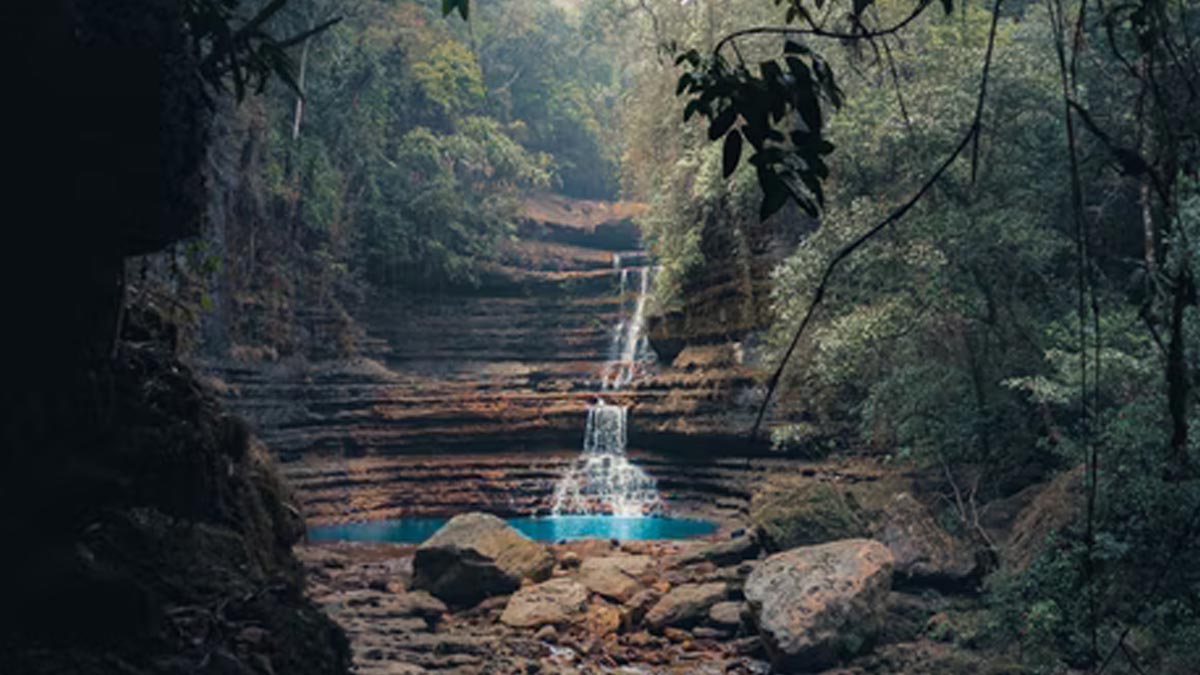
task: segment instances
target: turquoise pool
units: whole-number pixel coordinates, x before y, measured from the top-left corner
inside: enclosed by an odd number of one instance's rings
[[[593,539],[643,540],[656,539],[684,539],[712,534],[717,528],[716,524],[702,519],[659,517],[623,517],[599,515],[573,515],[565,516],[509,518],[508,523],[532,539],[549,542],[564,540]],[[419,543],[428,538],[448,521],[444,518],[408,518],[400,519],[315,526],[308,530],[309,540],[379,541],[403,543]]]

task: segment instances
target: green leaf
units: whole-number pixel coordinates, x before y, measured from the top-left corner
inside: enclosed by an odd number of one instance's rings
[[[740,160],[743,146],[743,139],[741,133],[735,129],[729,133],[726,137],[723,148],[722,166],[723,176],[727,178],[733,174]]]
[[[708,133],[710,140],[715,141],[726,133],[737,119],[737,109],[731,105],[724,108],[711,123]]]
[[[790,193],[786,185],[775,171],[768,168],[760,169],[758,176],[760,185],[764,194],[763,200],[760,206],[760,221],[764,221],[776,213],[787,203]]]

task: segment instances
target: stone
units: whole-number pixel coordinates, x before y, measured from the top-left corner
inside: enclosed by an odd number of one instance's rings
[[[658,600],[645,616],[645,622],[649,627],[660,630],[668,626],[685,627],[699,622],[705,618],[711,606],[726,598],[726,584],[718,582],[705,584],[688,584],[675,587]]]
[[[982,571],[970,546],[952,536],[936,523],[926,507],[908,493],[901,493],[894,496],[887,506],[883,522],[874,537],[890,549],[894,559],[894,571],[897,583],[936,587],[946,589],[959,589],[973,586],[977,583]]]
[[[564,625],[578,620],[587,609],[588,591],[584,586],[569,578],[557,578],[546,582],[522,588],[513,595],[499,620],[506,625],[518,628],[534,628],[546,625]]]
[[[759,545],[752,536],[742,536],[710,544],[694,551],[680,555],[674,562],[678,565],[689,565],[704,562],[710,562],[718,566],[732,566],[757,556],[759,551]]]
[[[567,551],[562,556],[559,562],[564,569],[575,569],[580,567],[582,561],[579,555],[572,551]]]
[[[650,634],[644,631],[640,631],[626,636],[625,641],[628,645],[641,648],[653,646],[657,644],[657,638]]]
[[[1025,489],[1030,493],[1031,499],[1027,506],[1020,510],[1009,530],[1011,534],[1001,543],[1001,559],[1005,568],[1012,572],[1017,573],[1027,570],[1044,551],[1051,535],[1067,527],[1081,516],[1082,495],[1085,487],[1085,472],[1081,465],[1060,474],[1045,484]]]
[[[774,666],[780,670],[800,669],[817,670],[832,666],[841,658],[859,653],[873,641],[884,619],[893,570],[892,554],[882,543],[865,539],[852,539],[794,549],[768,557],[751,574],[746,583],[745,594],[754,623]]]
[[[413,561],[412,588],[428,591],[444,601],[457,606],[470,606],[489,596],[511,593],[520,587],[522,579],[542,580],[549,577],[555,563],[553,555],[547,548],[530,540],[496,516],[482,513],[469,513],[454,517],[418,548]]]
[[[595,637],[603,637],[617,632],[622,623],[622,614],[618,608],[605,602],[596,602],[591,605],[583,621],[583,626],[586,632]]]
[[[387,605],[390,610],[402,616],[413,616],[436,620],[448,611],[447,605],[426,591],[411,591],[404,593],[391,595]]]
[[[707,622],[716,627],[729,630],[737,630],[743,623],[743,617],[748,611],[745,603],[729,601],[715,603],[709,610]]]
[[[640,591],[623,604],[623,625],[627,631],[631,630],[642,621],[646,614],[662,595],[658,590],[648,588]]]
[[[798,547],[863,536],[867,533],[865,526],[843,493],[834,484],[812,479],[800,479],[770,483],[754,494],[751,501],[750,520],[755,525],[763,545],[770,551],[781,551]]]
[[[624,603],[641,589],[642,585],[638,578],[646,573],[653,565],[653,560],[648,556],[607,556],[609,557],[590,558],[582,562],[577,579],[592,592]]]
[[[534,635],[535,639],[550,643],[556,643],[558,638],[557,631],[553,625],[548,624],[541,627]]]
[[[667,627],[663,629],[663,635],[672,642],[679,643],[683,643],[692,639],[692,634],[685,630],[673,627]]]
[[[732,636],[731,632],[727,630],[723,630],[715,628],[702,626],[692,629],[693,636],[698,639],[709,640],[726,640]]]

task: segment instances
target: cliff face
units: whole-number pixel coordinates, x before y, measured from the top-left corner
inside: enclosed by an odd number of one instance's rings
[[[326,674],[347,672],[349,651],[340,630],[303,596],[302,574],[290,548],[303,534],[303,523],[267,452],[241,420],[228,414],[185,365],[173,358],[167,337],[174,329],[140,307],[130,307],[121,341],[104,383],[108,396],[93,426],[80,423],[59,435],[64,445],[46,447],[9,465],[0,532],[17,550],[0,561],[5,578],[19,580],[8,595],[7,611],[20,621],[9,625],[0,641],[0,673],[153,673],[212,672],[206,664],[219,663],[220,672]]]
[[[639,213],[640,205],[583,201],[544,196],[529,201],[520,235],[483,274],[483,285],[467,294],[377,297],[358,315],[367,336],[357,341],[358,358],[348,360],[261,362],[209,362],[204,365],[227,394],[229,403],[254,422],[267,445],[284,461],[284,472],[298,491],[307,517],[321,520],[451,514],[478,507],[505,515],[547,511],[555,482],[581,450],[587,405],[596,400],[624,300],[628,303],[637,291],[628,274],[623,298],[621,271],[648,264],[629,216]],[[745,434],[752,418],[756,371],[744,365],[737,344],[690,345],[642,371],[627,388],[603,394],[606,401],[630,405],[630,454],[655,477],[678,510],[734,515],[744,509],[752,477],[771,468],[771,458],[749,459]]]

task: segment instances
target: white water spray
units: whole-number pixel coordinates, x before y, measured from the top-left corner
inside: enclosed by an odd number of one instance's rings
[[[556,485],[552,511],[553,515],[605,513],[621,516],[643,516],[661,511],[663,504],[654,479],[626,457],[628,406],[611,405],[599,398],[588,410],[583,452]],[[645,331],[645,306],[653,270],[649,267],[622,268],[620,255],[615,255],[614,266],[619,272],[621,309],[610,347],[609,359],[601,373],[601,391],[616,391],[630,384],[634,378],[653,358]],[[630,276],[637,285],[636,295],[629,301]]]

